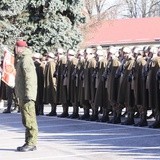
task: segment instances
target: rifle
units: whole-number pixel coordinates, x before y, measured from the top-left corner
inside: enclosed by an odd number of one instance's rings
[[[97,60],[95,70],[93,71],[92,78],[92,82],[95,82],[93,81],[97,78],[96,77],[98,70],[98,62]]]
[[[143,68],[142,69],[142,77],[145,81],[148,75],[149,69],[149,68],[151,60],[151,58],[148,58],[147,62]]]
[[[124,65],[126,61],[126,59],[123,59],[121,64],[117,69],[115,74],[115,78],[120,78],[122,73],[123,73],[124,69]]]
[[[63,71],[61,75],[63,79],[66,77],[67,77],[68,69],[68,65],[66,63]]]
[[[107,78],[111,71],[110,66],[111,68],[112,61],[110,60],[107,65],[103,74],[102,75],[102,81],[108,80],[107,79]]]
[[[128,76],[128,81],[130,82],[135,78],[134,73],[135,75],[135,67],[136,61],[134,61],[134,63],[132,67],[131,71]]]

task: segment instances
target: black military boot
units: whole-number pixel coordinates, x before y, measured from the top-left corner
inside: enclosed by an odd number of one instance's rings
[[[93,112],[93,113],[88,120],[91,121],[96,121],[100,118],[98,118],[98,113]]]
[[[89,119],[87,120],[92,121],[97,121],[99,119],[98,115],[91,115]]]
[[[109,120],[109,114],[106,108],[102,108],[102,110],[103,116],[97,121],[100,122],[108,122]]]
[[[73,105],[73,112],[68,118],[74,119],[79,118],[79,110],[78,105]]]
[[[132,113],[128,113],[128,115],[127,119],[123,122],[120,124],[125,125],[131,125],[135,124],[134,121],[134,114]]]
[[[90,118],[89,109],[90,108],[84,107],[84,114],[78,119],[82,120],[86,120]]]
[[[68,105],[66,104],[64,104],[62,105],[63,109],[63,113],[58,116],[58,117],[63,118],[68,117],[69,116],[68,111]]]
[[[121,123],[121,113],[116,113],[114,110],[113,112],[113,118],[109,121],[108,122],[108,123],[117,124]]]
[[[50,113],[46,114],[46,116],[57,116],[57,113],[52,110]]]
[[[118,104],[114,104],[113,107],[113,117],[108,123],[118,124],[121,123],[121,114],[123,106],[122,108],[122,106]]]
[[[160,128],[160,115],[156,116],[156,119],[154,123],[149,126],[149,128]]]
[[[134,115],[134,118],[140,118],[140,114],[138,110]]]
[[[141,127],[148,126],[147,117],[145,114],[141,114],[140,117],[140,121],[133,126],[136,126]]]
[[[56,104],[51,104],[51,112],[45,115],[48,116],[57,116],[56,109],[57,108]]]
[[[95,106],[92,110],[92,114],[88,120],[91,121],[97,121],[99,119],[98,114],[98,107],[96,108]]]
[[[117,113],[117,116],[114,122],[113,123],[113,124],[117,124],[121,123],[121,113]]]
[[[114,110],[113,113],[113,117],[107,122],[110,123],[114,123],[115,122],[117,117],[117,114]]]
[[[160,121],[157,121],[157,119],[154,123],[149,126],[149,128],[160,128]]]
[[[25,144],[23,146],[17,147],[17,151],[20,152],[24,152],[33,151],[37,150],[36,146],[32,145],[34,146],[32,146]]]

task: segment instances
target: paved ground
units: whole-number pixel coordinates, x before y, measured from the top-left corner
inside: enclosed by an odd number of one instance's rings
[[[160,129],[151,129],[147,127],[142,128],[131,126],[116,125],[104,123],[84,121],[80,120],[74,120],[66,118],[62,118],[42,116],[38,116],[37,118],[39,126],[39,131],[38,150],[33,152],[21,153],[15,151],[15,147],[22,145],[24,142],[24,128],[21,122],[21,115],[18,113],[4,114],[0,113],[0,160],[160,160]],[[50,108],[46,106],[45,111],[46,113],[49,112]],[[61,112],[61,107],[59,107],[58,111]]]

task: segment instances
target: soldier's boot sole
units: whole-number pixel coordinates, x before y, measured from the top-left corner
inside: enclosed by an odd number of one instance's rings
[[[109,116],[101,116],[103,117],[96,122],[109,122]]]
[[[96,115],[91,116],[88,120],[91,121],[96,121],[100,118]]]
[[[108,120],[108,123],[117,124],[121,123],[121,119],[118,117],[114,117],[116,118],[112,118],[109,122]]]
[[[134,125],[135,124],[134,119],[128,119],[120,124],[124,125]]]
[[[151,125],[150,124],[149,128],[160,128],[160,121],[156,121]]]
[[[79,118],[79,114],[76,114],[74,113],[69,116],[68,117],[68,118],[75,119]]]
[[[60,118],[65,118],[69,116],[69,114],[67,113],[63,113],[58,116]]]
[[[142,120],[140,121],[133,126],[142,127],[148,126],[148,122],[146,120]]]
[[[80,117],[78,118],[81,120],[85,120],[90,118],[90,115],[86,114],[85,114]]]

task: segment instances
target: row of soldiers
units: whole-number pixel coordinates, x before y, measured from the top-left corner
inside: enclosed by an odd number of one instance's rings
[[[104,50],[101,46],[97,46],[95,49],[89,48],[77,51],[69,50],[65,53],[61,48],[57,49],[55,53],[49,53],[42,57],[37,53],[33,56],[37,70],[38,82],[38,92],[36,104],[36,110],[37,114],[43,114],[43,104],[51,104],[51,111],[47,116],[56,116],[57,105],[62,105],[63,111],[59,117],[63,117],[78,118],[84,120],[98,121],[116,124],[133,125],[142,127],[143,126],[148,126],[147,117],[147,111],[152,110],[154,114],[155,122],[148,127],[156,128],[160,128],[160,52],[159,48],[154,46],[138,47],[123,47],[119,48],[115,47],[110,47]],[[121,122],[122,109],[126,108],[127,116],[124,122]],[[140,120],[135,124],[134,115],[136,111],[140,114]],[[68,110],[71,105],[73,108],[73,113],[69,116]],[[84,111],[83,115],[79,116],[79,110],[80,106]],[[102,108],[102,117],[99,116],[99,109]],[[109,116],[110,111],[112,111],[113,117]]]

